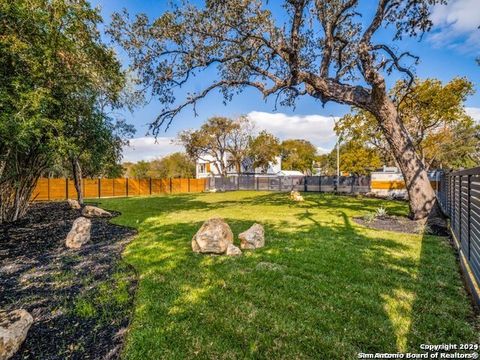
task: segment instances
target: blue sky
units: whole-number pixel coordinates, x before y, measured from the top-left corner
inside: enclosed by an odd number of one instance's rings
[[[318,101],[308,97],[301,98],[295,109],[279,107],[274,112],[274,105],[272,100],[265,102],[256,90],[250,89],[235,97],[227,106],[223,106],[221,94],[212,93],[197,106],[198,117],[189,109],[184,110],[175,120],[171,128],[157,139],[157,143],[151,138],[144,137],[148,128],[147,124],[152,121],[161,109],[160,104],[154,100],[145,106],[125,115],[130,124],[134,124],[137,130],[132,146],[124,151],[125,160],[134,161],[162,156],[179,148],[171,143],[178,131],[189,128],[196,128],[210,116],[218,115],[235,117],[244,114],[249,114],[259,129],[265,128],[281,138],[292,137],[297,138],[302,137],[311,141],[322,150],[332,149],[336,141],[333,132],[333,121],[331,116],[341,116],[349,111],[349,107],[329,102],[324,108]],[[474,82],[477,93],[469,98],[466,103],[468,110],[476,119],[480,120],[480,67],[475,63],[475,58],[480,55],[480,19],[478,15],[478,0],[450,0],[448,5],[435,8],[432,15],[434,27],[430,33],[425,36],[421,42],[415,39],[406,39],[396,45],[401,49],[407,49],[416,55],[420,56],[421,62],[415,69],[419,78],[436,77],[446,82],[457,76],[464,76]],[[92,0],[92,5],[100,7],[105,23],[109,24],[112,13],[125,8],[132,14],[144,12],[151,18],[155,18],[167,9],[169,0]],[[205,77],[197,76],[186,90],[199,90],[207,84]],[[128,60],[123,54],[118,53],[124,66],[128,66]],[[398,79],[394,74],[388,82],[393,82]],[[364,1],[363,9],[371,3]]]

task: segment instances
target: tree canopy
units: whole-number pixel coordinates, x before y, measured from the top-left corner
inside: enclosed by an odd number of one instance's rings
[[[480,127],[465,113],[464,102],[467,97],[473,93],[473,84],[464,78],[456,78],[445,84],[436,79],[416,80],[415,84],[408,89],[404,81],[399,81],[391,91],[397,100],[399,112],[405,126],[411,135],[413,143],[427,169],[437,167],[451,169],[478,165],[478,155]],[[389,145],[379,128],[379,124],[370,113],[360,109],[353,109],[353,113],[347,115],[340,119],[336,125],[336,132],[347,140],[361,144],[364,143],[376,148],[380,153],[384,162],[394,164],[391,150]]]
[[[262,130],[257,136],[250,139],[249,149],[248,154],[253,162],[253,167],[262,169],[262,171],[266,172],[270,164],[276,163],[278,157],[281,153],[281,148],[279,139],[265,130]]]
[[[209,119],[197,130],[187,130],[180,132],[177,139],[179,143],[183,145],[187,153],[192,159],[212,162],[219,174],[226,175],[229,167],[231,166],[235,168],[236,172],[241,172],[241,163],[248,154],[250,139],[252,135],[252,126],[249,120],[245,117],[240,117],[236,119],[231,119],[223,117],[214,117]]]
[[[54,165],[65,164],[65,154],[73,154],[77,157],[85,155],[87,149],[92,151],[87,160],[92,172],[95,166],[97,171],[107,163],[106,159],[119,160],[119,143],[115,141],[93,143],[89,131],[96,128],[98,137],[112,140],[111,133],[116,127],[115,122],[108,115],[107,110],[122,105],[121,92],[125,85],[125,75],[112,49],[103,43],[97,27],[102,20],[97,10],[92,8],[87,0],[71,2],[44,0],[19,0],[8,2],[0,2],[0,12],[2,16],[0,23],[0,135],[0,220],[14,220],[25,213],[34,186],[39,176]]]
[[[282,170],[296,170],[311,174],[313,169],[314,164],[317,159],[317,150],[315,146],[307,140],[299,139],[289,139],[284,141],[280,144],[282,160]]]

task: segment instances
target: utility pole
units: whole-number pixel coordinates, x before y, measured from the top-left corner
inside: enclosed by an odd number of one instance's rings
[[[336,146],[337,154],[337,162],[336,183],[335,190],[339,190],[338,189],[340,178],[340,148],[341,135],[338,135],[337,138]],[[334,116],[332,115],[330,115],[335,125],[336,127],[336,121]]]

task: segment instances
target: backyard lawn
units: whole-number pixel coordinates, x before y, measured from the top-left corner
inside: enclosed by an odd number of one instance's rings
[[[139,233],[123,254],[125,261],[133,265],[138,272],[139,282],[135,303],[135,314],[128,334],[124,357],[128,359],[194,358],[211,359],[263,358],[267,359],[297,359],[306,358],[333,359],[356,358],[359,352],[375,352],[420,351],[419,344],[461,343],[478,342],[478,323],[462,284],[453,250],[444,238],[367,229],[355,223],[352,218],[366,214],[383,205],[390,214],[407,214],[407,203],[319,194],[305,194],[305,203],[292,203],[287,193],[235,192],[101,200],[101,207],[122,212],[113,222],[137,228]],[[242,257],[212,256],[196,254],[191,251],[191,239],[206,218],[220,216],[229,223],[236,237],[255,222],[263,223],[266,233],[266,247],[252,251],[245,251]]]

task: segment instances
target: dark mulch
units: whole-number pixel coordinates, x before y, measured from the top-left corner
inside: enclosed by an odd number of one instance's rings
[[[430,219],[417,221],[412,220],[406,217],[394,216],[385,216],[383,217],[378,217],[370,221],[360,217],[353,218],[355,222],[364,226],[375,229],[392,231],[405,233],[418,234],[423,234],[425,233],[430,235],[445,236],[449,236],[448,230],[443,222],[444,221],[430,221]]]
[[[370,221],[368,221],[363,218],[358,217],[353,220],[358,223],[367,227],[382,230],[394,231],[398,232],[407,233],[413,233],[418,234],[421,230],[421,224],[416,221],[413,221],[405,217],[401,217],[387,216],[389,217],[376,218]]]
[[[13,359],[118,359],[124,338],[125,330],[128,325],[132,309],[136,278],[134,270],[121,261],[121,253],[134,234],[134,230],[110,224],[107,219],[92,219],[91,242],[80,250],[69,250],[64,247],[64,240],[75,219],[80,216],[80,210],[71,210],[65,202],[33,203],[25,218],[12,224],[0,225],[0,309],[5,310],[23,308],[30,312],[34,318],[34,322],[24,343]],[[115,287],[125,287],[125,299],[111,302],[109,295],[105,296],[105,289],[109,287],[113,294],[122,292]],[[99,302],[93,306],[87,302],[93,300]]]

